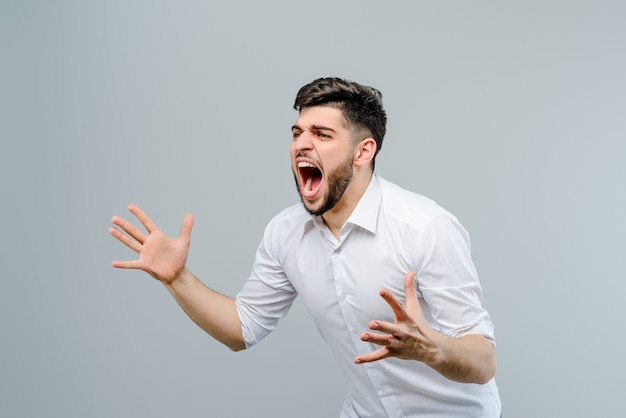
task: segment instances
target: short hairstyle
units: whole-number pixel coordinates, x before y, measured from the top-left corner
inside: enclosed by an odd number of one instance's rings
[[[382,93],[375,88],[347,80],[335,77],[319,78],[304,86],[298,91],[293,108],[299,112],[308,107],[319,106],[335,107],[341,111],[348,124],[355,132],[370,136],[375,140],[377,147],[374,158],[381,148],[386,130],[387,117],[382,104]],[[372,159],[372,169],[374,166],[374,159]],[[356,139],[364,139],[365,137]]]

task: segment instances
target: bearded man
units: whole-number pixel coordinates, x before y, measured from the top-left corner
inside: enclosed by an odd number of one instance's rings
[[[483,293],[471,258],[469,236],[455,217],[428,198],[402,189],[374,173],[375,159],[381,148],[386,129],[386,116],[379,90],[339,78],[319,78],[301,88],[294,103],[299,116],[292,127],[291,166],[301,201],[277,214],[267,226],[250,275],[234,299],[204,286],[186,267],[193,217],[186,214],[179,237],[173,239],[166,236],[140,208],[130,204],[129,209],[146,229],[146,233],[116,215],[109,233],[139,255],[136,261],[113,261],[113,267],[144,270],[163,283],[190,318],[211,336],[236,351],[252,347],[272,331],[289,310],[296,297],[300,297],[332,351],[349,387],[340,417],[500,417],[501,405],[494,377],[496,369],[494,327],[481,301]]]

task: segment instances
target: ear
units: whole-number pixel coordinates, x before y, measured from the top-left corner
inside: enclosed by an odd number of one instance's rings
[[[374,139],[370,137],[364,139],[356,145],[355,149],[354,164],[358,166],[364,166],[370,163],[374,157],[376,152],[377,147],[376,143]]]

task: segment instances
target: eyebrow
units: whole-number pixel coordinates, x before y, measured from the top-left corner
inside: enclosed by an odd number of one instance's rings
[[[337,132],[333,129],[329,127],[321,125],[311,125],[310,130],[319,131],[325,130],[326,131],[330,131],[334,133],[336,133]],[[302,131],[303,129],[298,125],[294,124],[291,129],[293,130],[297,130]]]

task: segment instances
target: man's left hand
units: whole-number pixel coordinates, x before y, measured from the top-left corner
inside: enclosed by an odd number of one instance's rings
[[[404,284],[406,299],[406,306],[402,304],[401,300],[386,288],[380,289],[380,295],[391,307],[395,316],[395,322],[391,323],[386,321],[374,320],[369,323],[369,328],[375,332],[363,332],[360,337],[361,340],[382,346],[381,348],[368,354],[355,357],[356,364],[375,361],[390,357],[397,357],[403,359],[413,359],[431,364],[435,363],[442,352],[437,343],[443,336],[432,329],[428,324],[421,310],[415,290],[414,279],[415,273],[411,271],[405,275]]]

